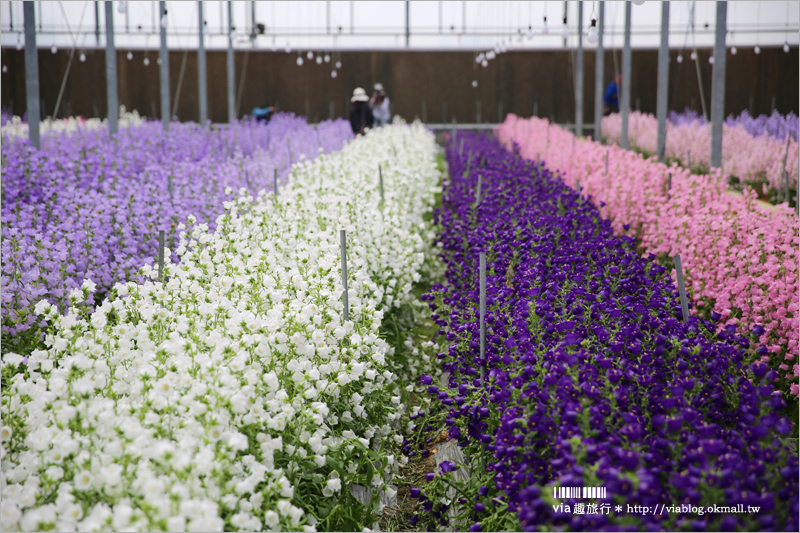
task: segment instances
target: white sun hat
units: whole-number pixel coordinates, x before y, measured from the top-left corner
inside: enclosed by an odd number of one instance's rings
[[[369,99],[364,89],[360,87],[358,87],[353,91],[353,95],[351,99],[351,103],[359,101],[364,102],[368,101]]]
[[[383,85],[380,83],[375,83],[374,86],[374,90],[377,91],[383,91],[384,89]]]

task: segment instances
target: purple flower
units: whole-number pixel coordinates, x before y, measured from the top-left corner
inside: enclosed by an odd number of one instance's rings
[[[494,138],[465,134],[458,137],[463,146],[447,145],[447,159],[451,175],[433,219],[441,229],[437,238],[448,279],[425,297],[445,331],[448,350],[443,369],[450,373],[449,386],[459,391],[453,406],[434,399],[430,412],[444,420],[461,447],[472,446],[495,481],[491,488],[517,513],[521,529],[663,530],[663,518],[646,515],[622,518],[612,515],[589,518],[557,513],[540,496],[554,484],[581,488],[589,471],[614,496],[645,505],[672,501],[711,506],[706,484],[726,491],[726,505],[750,491],[764,491],[771,500],[795,501],[799,492],[796,472],[780,472],[780,459],[794,468],[798,463],[770,436],[792,431],[788,421],[778,414],[784,402],[779,395],[765,394],[777,372],[760,363],[749,365],[765,347],[749,346],[733,329],[720,331],[713,322],[695,317],[686,325],[681,319],[676,289],[659,257],[641,257],[634,238],[616,234],[589,197],[582,200],[558,177],[504,149]],[[487,279],[486,357],[478,358],[478,251],[491,251]],[[785,506],[768,512],[782,528],[792,529],[798,521],[798,508]],[[706,530],[718,529],[726,515],[703,516]],[[760,529],[758,518],[741,518],[740,529]],[[485,484],[469,494],[477,499],[490,494]],[[479,171],[481,176],[481,204],[474,206]],[[466,172],[468,153],[472,153],[470,172]]]
[[[457,468],[453,462],[444,460],[446,461],[441,462],[439,466],[442,472],[444,473],[453,471]]]

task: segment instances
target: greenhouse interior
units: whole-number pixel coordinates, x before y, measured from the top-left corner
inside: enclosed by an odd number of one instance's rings
[[[800,68],[800,3],[792,1],[328,1],[0,1],[2,224],[2,345],[0,360],[0,530],[6,531],[799,531],[800,527],[798,444],[800,227],[798,223]]]

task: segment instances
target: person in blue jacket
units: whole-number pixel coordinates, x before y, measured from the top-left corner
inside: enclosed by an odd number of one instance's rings
[[[262,121],[268,124],[274,114],[275,110],[274,106],[270,106],[263,108],[254,108],[252,112],[252,116],[258,121]]]
[[[604,95],[604,116],[607,116],[612,113],[619,113],[619,91],[618,87],[622,80],[622,76],[618,74],[609,84],[606,89]]]

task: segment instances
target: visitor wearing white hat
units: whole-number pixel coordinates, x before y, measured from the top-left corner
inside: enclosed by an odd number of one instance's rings
[[[375,120],[375,124],[379,127],[390,122],[391,118],[390,103],[389,99],[381,83],[375,83],[374,88],[375,92],[370,100],[370,105]]]
[[[351,98],[351,103],[360,102],[365,102],[369,100],[365,90],[361,87],[357,87],[353,92],[353,96]]]
[[[355,135],[364,134],[367,128],[371,128],[374,123],[374,119],[373,114],[368,104],[369,98],[363,88],[357,87],[353,92],[351,99],[350,121],[352,130]]]

